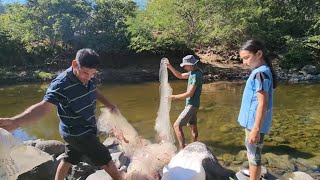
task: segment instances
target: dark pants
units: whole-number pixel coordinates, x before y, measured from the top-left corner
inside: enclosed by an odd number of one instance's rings
[[[67,143],[65,148],[65,152],[66,156],[64,158],[65,161],[74,165],[79,163],[83,155],[87,156],[96,166],[102,166],[108,164],[112,159],[108,150],[100,141],[98,137],[94,133],[90,132],[80,136],[75,136],[63,137],[63,138]]]

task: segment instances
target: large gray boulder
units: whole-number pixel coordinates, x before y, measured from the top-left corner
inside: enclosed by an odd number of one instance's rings
[[[47,140],[45,141],[37,141],[35,145],[35,147],[43,151],[48,153],[49,154],[54,156],[55,158],[65,151],[65,144],[59,141],[55,140]]]
[[[59,163],[58,161],[49,161],[47,162],[42,164],[36,167],[30,171],[27,172],[23,174],[19,175],[18,180],[53,180],[55,176],[56,170]]]

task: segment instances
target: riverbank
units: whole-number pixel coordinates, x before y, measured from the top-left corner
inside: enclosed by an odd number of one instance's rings
[[[126,60],[121,59],[121,61],[112,60],[104,64],[103,68],[98,70],[97,77],[101,82],[111,82],[134,83],[141,82],[158,81],[159,75],[159,58],[154,58],[150,60],[133,60],[126,64]],[[197,55],[201,61],[198,66],[203,70],[205,83],[208,83],[216,81],[232,81],[245,80],[248,76],[250,72],[249,68],[244,67],[237,56],[230,56],[227,60],[226,58],[216,54],[206,53],[198,53]],[[40,69],[29,67],[31,68],[17,69],[13,68],[7,69],[0,69],[0,85],[8,85],[32,82],[49,82],[65,69],[57,70],[50,70],[50,68]],[[290,69],[288,70],[280,68],[276,59],[273,63],[278,76],[278,80],[282,82],[295,83],[303,83],[320,82],[320,68],[309,64],[301,69]],[[179,65],[180,59],[176,59],[171,62],[179,71],[184,71]],[[170,72],[169,74],[169,79],[176,79]]]

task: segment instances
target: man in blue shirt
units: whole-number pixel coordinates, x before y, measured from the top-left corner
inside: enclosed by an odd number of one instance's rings
[[[11,118],[0,118],[0,127],[10,131],[24,124],[30,123],[35,121],[57,107],[58,117],[60,120],[59,127],[59,131],[62,137],[66,142],[65,156],[57,168],[55,180],[62,180],[66,175],[72,164],[79,163],[82,155],[87,155],[96,166],[100,166],[114,179],[124,179],[113,162],[108,150],[99,140],[97,136],[97,130],[95,113],[96,109],[96,101],[97,99],[113,112],[117,108],[107,100],[96,88],[96,79],[94,78],[99,62],[99,56],[93,49],[82,49],[77,52],[75,60],[72,61],[72,66],[56,77],[51,83],[42,101],[31,106],[22,113]]]

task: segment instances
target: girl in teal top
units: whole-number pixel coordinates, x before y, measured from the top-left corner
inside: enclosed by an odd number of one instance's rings
[[[257,180],[260,178],[261,170],[261,154],[264,134],[269,133],[272,119],[273,103],[273,90],[276,86],[276,76],[271,63],[266,57],[266,51],[262,42],[255,40],[248,40],[242,47],[239,53],[244,65],[249,66],[252,71],[247,81],[243,94],[241,107],[238,119],[239,124],[245,129],[246,134],[245,143],[249,165],[250,180]]]

